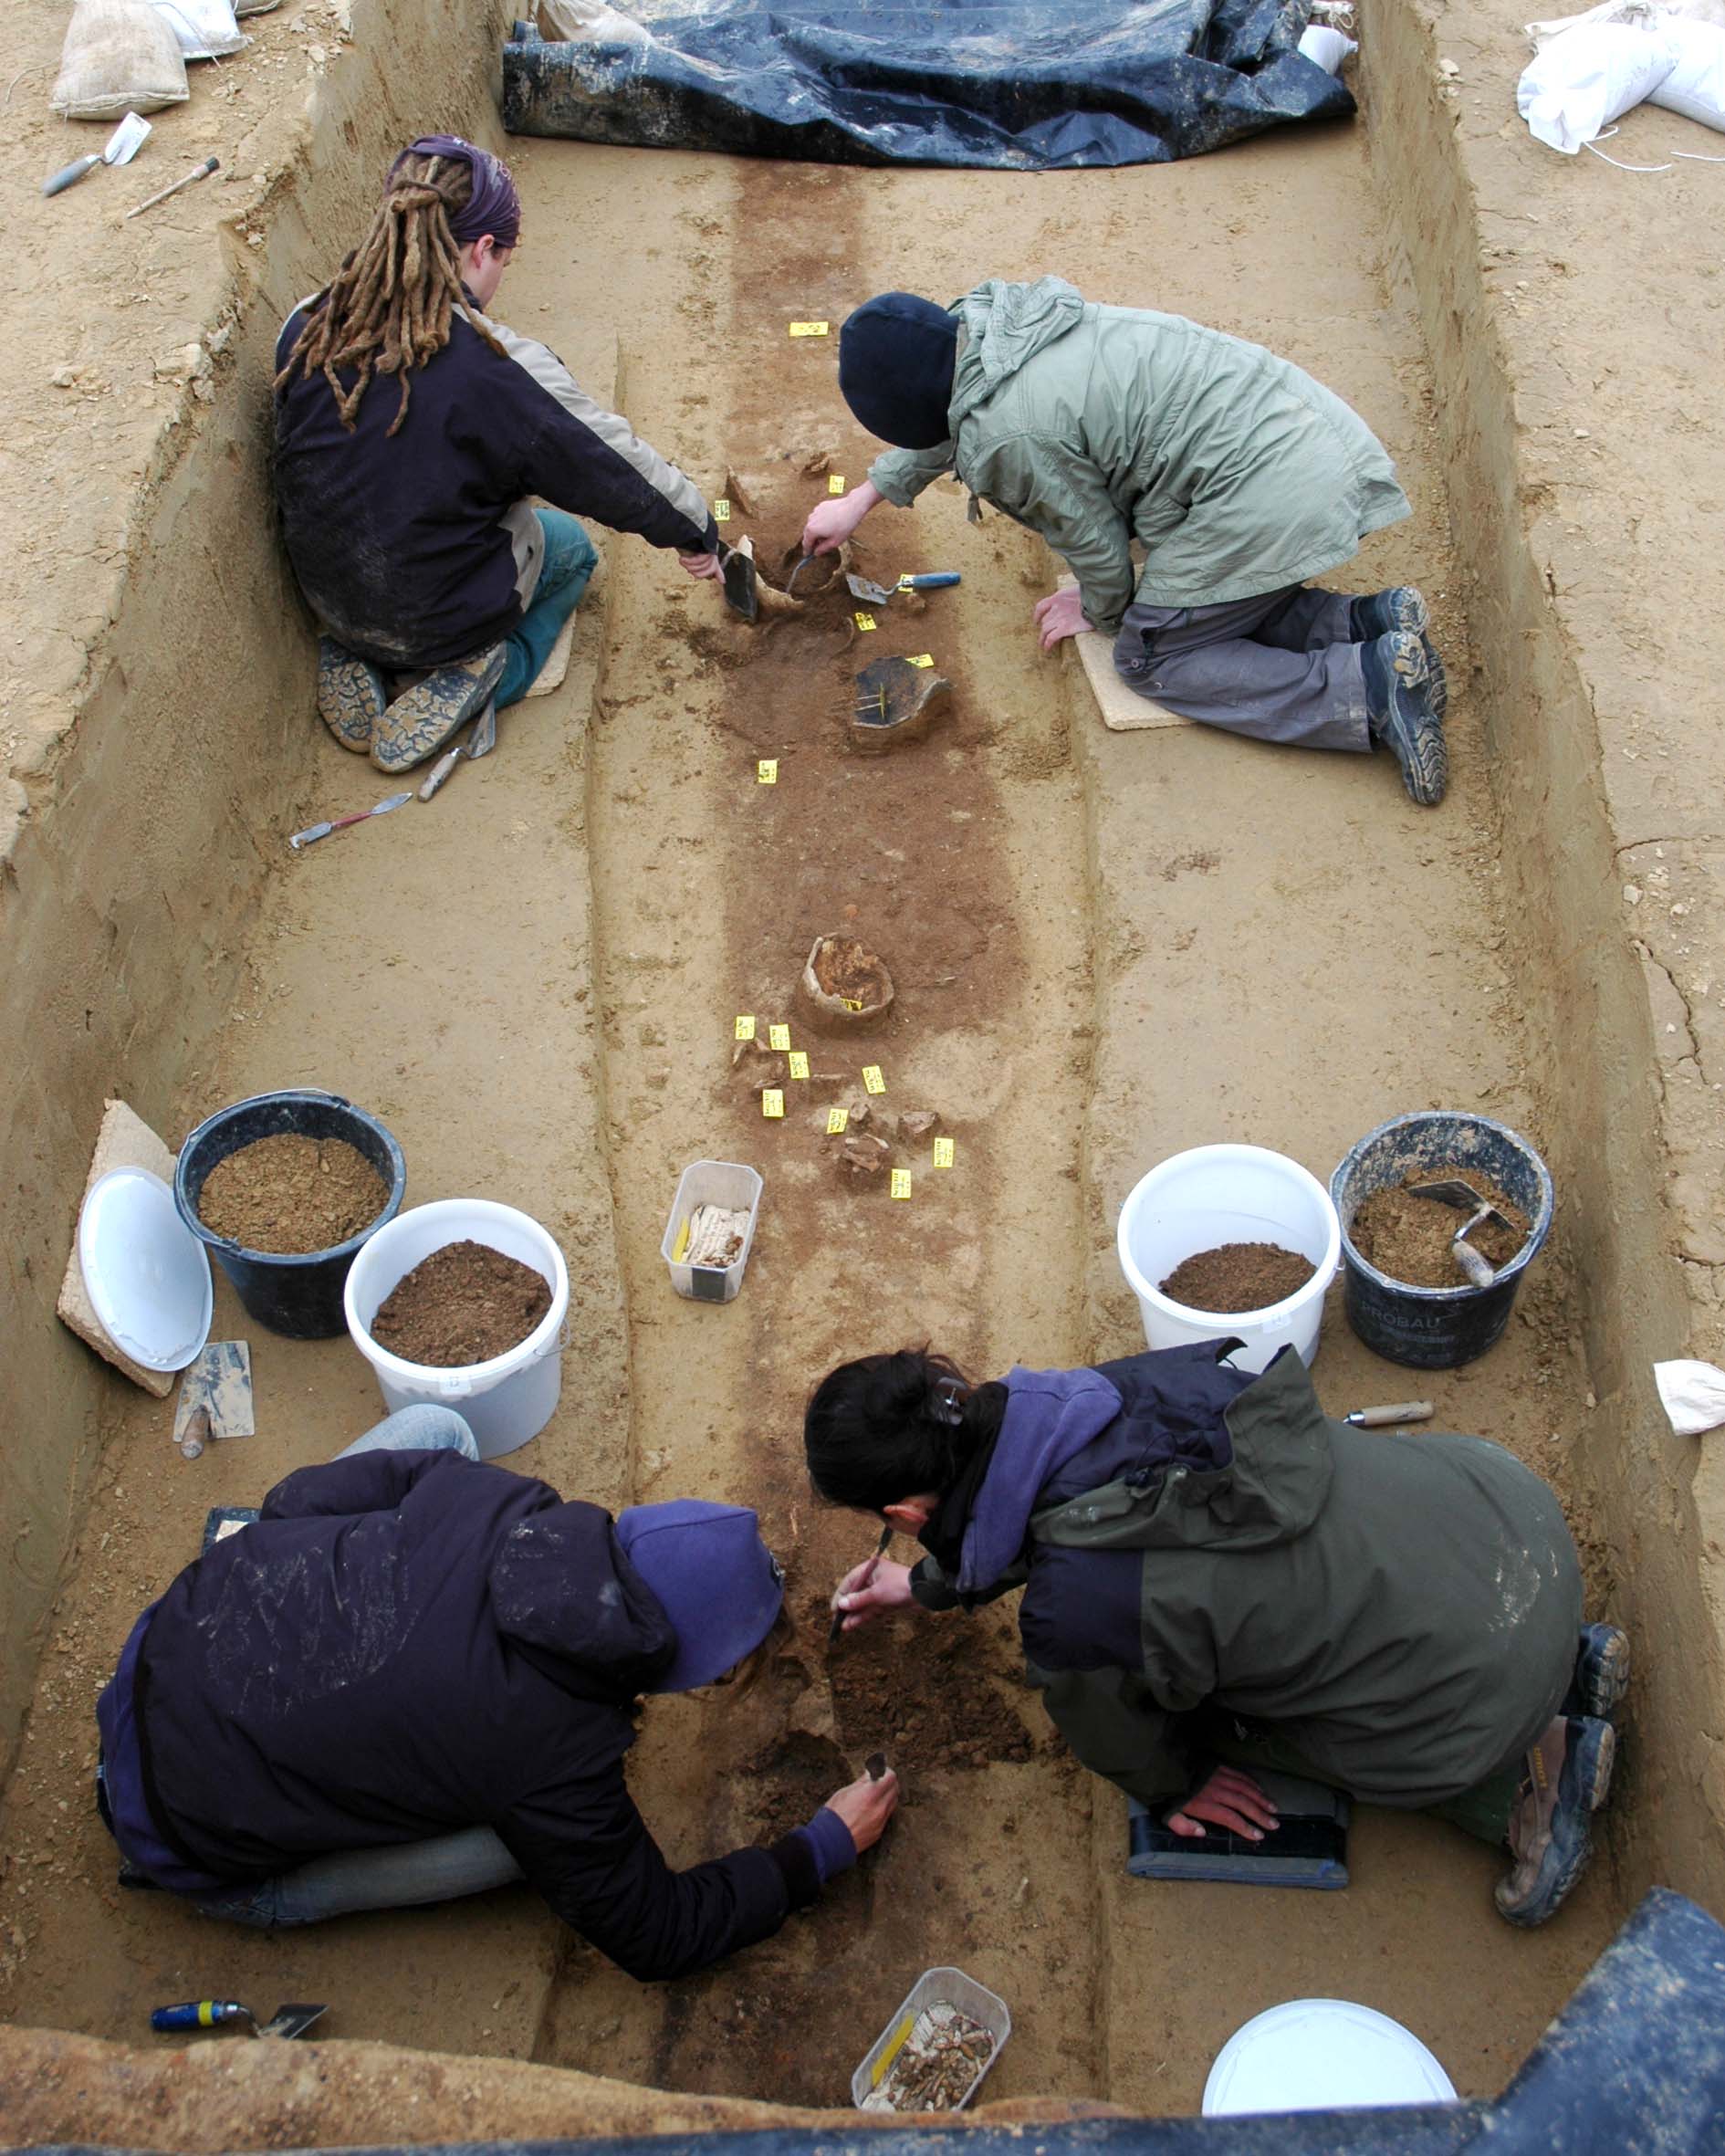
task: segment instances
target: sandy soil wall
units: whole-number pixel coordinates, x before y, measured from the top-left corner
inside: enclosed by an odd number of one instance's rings
[[[1720,1354],[1718,1012],[1709,1007],[1723,941],[1710,873],[1719,844],[1700,778],[1716,768],[1706,683],[1671,629],[1689,595],[1719,594],[1718,554],[1700,546],[1709,479],[1725,467],[1720,428],[1691,420],[1717,336],[1680,246],[1694,166],[1655,205],[1594,159],[1564,160],[1531,142],[1507,96],[1528,51],[1510,10],[1475,3],[1437,16],[1401,0],[1373,14],[1363,73],[1365,103],[1427,335],[1504,842],[1501,860],[1522,917],[1518,979],[1532,1030],[1559,1044],[1542,1078],[1542,1109],[1580,1282],[1579,1304],[1597,1407],[1575,1463],[1614,1572],[1614,1614],[1636,1634],[1640,1674],[1613,1823],[1626,1896],[1663,1882],[1725,1909],[1725,1785],[1718,1762],[1725,1642],[1707,1570],[1725,1524],[1720,1455],[1669,1434],[1651,1379],[1656,1357]],[[1630,162],[1655,160],[1680,137],[1639,149],[1628,131],[1615,149]],[[1647,110],[1629,119],[1668,131],[1688,125]],[[1606,292],[1624,303],[1606,330],[1600,306]],[[1683,148],[1716,146],[1691,128]]]
[[[0,709],[0,1038],[8,1043],[9,1083],[0,1102],[0,1174],[8,1195],[0,1335],[8,1342],[8,1382],[0,1409],[0,1513],[9,1561],[0,1571],[0,1774],[11,1766],[60,1571],[98,1458],[111,1377],[53,1316],[74,1210],[108,1094],[119,1094],[167,1137],[174,1094],[230,1015],[249,916],[306,794],[314,743],[305,726],[315,647],[268,516],[267,413],[256,398],[285,311],[317,282],[328,232],[357,226],[387,153],[425,123],[493,130],[494,6],[365,0],[352,11],[353,54],[326,75],[324,45],[306,53],[307,94],[256,54],[195,77],[193,103],[157,119],[165,157],[147,168],[151,186],[191,162],[206,99],[250,91],[265,107],[245,146],[259,170],[187,194],[184,220],[120,225],[113,205],[149,188],[75,191],[57,228],[57,261],[5,303],[16,368],[3,395],[10,513],[23,524],[0,581],[15,673]],[[47,124],[39,94],[4,160],[21,186],[87,146],[88,133]],[[58,12],[28,23],[19,51],[42,93],[62,24]],[[190,370],[172,362],[194,336],[205,353]],[[338,52],[346,36],[334,15],[319,31]]]

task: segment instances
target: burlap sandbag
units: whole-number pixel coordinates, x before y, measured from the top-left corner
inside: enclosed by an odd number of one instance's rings
[[[59,73],[50,99],[53,111],[65,118],[106,119],[131,110],[143,114],[188,99],[186,68],[173,28],[144,0],[77,0],[63,44]]]

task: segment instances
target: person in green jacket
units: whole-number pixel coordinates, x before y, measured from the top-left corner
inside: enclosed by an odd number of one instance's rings
[[[1447,790],[1446,684],[1420,592],[1403,586],[1360,597],[1315,589],[1309,582],[1354,557],[1364,537],[1411,513],[1386,452],[1349,406],[1297,367],[1260,347],[1169,314],[1089,303],[1061,277],[1024,284],[990,278],[945,309],[914,294],[885,292],[855,309],[840,332],[840,389],[856,419],[893,448],[874,461],[862,486],[812,510],[802,535],[806,554],[837,548],[881,500],[906,507],[936,478],[949,474],[970,490],[972,520],[985,501],[1040,534],[1072,568],[1078,583],[1038,602],[1034,617],[1043,650],[1089,627],[1113,638],[1116,669],[1134,691],[1191,718],[1267,741],[1363,751],[1387,745],[1414,801],[1435,806]]]
[[[1285,1349],[1260,1376],[1233,1370],[1223,1358],[1234,1343],[1215,1340],[1069,1372],[1013,1369],[1003,1382],[972,1385],[948,1359],[924,1350],[869,1355],[833,1369],[814,1390],[804,1419],[808,1470],[818,1493],[918,1538],[927,1554],[915,1568],[873,1558],[841,1581],[832,1606],[848,1631],[897,1607],[968,1608],[1017,1588],[1029,1679],[1077,1757],[1192,1839],[1216,1826],[1273,1845],[1277,1813],[1249,1767],[1278,1768],[1391,1807],[1432,1810],[1511,1854],[1495,1901],[1510,1922],[1530,1927],[1554,1913],[1588,1861],[1591,1814],[1605,1800],[1615,1751],[1612,1715],[1627,1688],[1630,1642],[1614,1627],[1584,1625],[1578,1558],[1554,1493],[1506,1450],[1472,1435],[1368,1433],[1323,1415],[1300,1355]]]

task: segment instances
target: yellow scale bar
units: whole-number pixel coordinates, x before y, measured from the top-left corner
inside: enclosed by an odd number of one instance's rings
[[[898,2054],[908,2039],[915,2025],[915,2015],[907,2015],[903,2020],[872,2069],[871,2088],[877,2088],[891,2067]]]
[[[792,339],[817,337],[826,337],[829,333],[830,323],[825,320],[793,321],[789,324],[789,334]]]

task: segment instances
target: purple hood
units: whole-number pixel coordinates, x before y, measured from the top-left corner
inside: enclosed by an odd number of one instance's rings
[[[957,1592],[961,1595],[981,1594],[1019,1559],[1043,1485],[1122,1413],[1122,1397],[1113,1383],[1093,1368],[1039,1371],[1014,1367],[1005,1380],[1009,1399],[996,1449],[964,1533]]]

